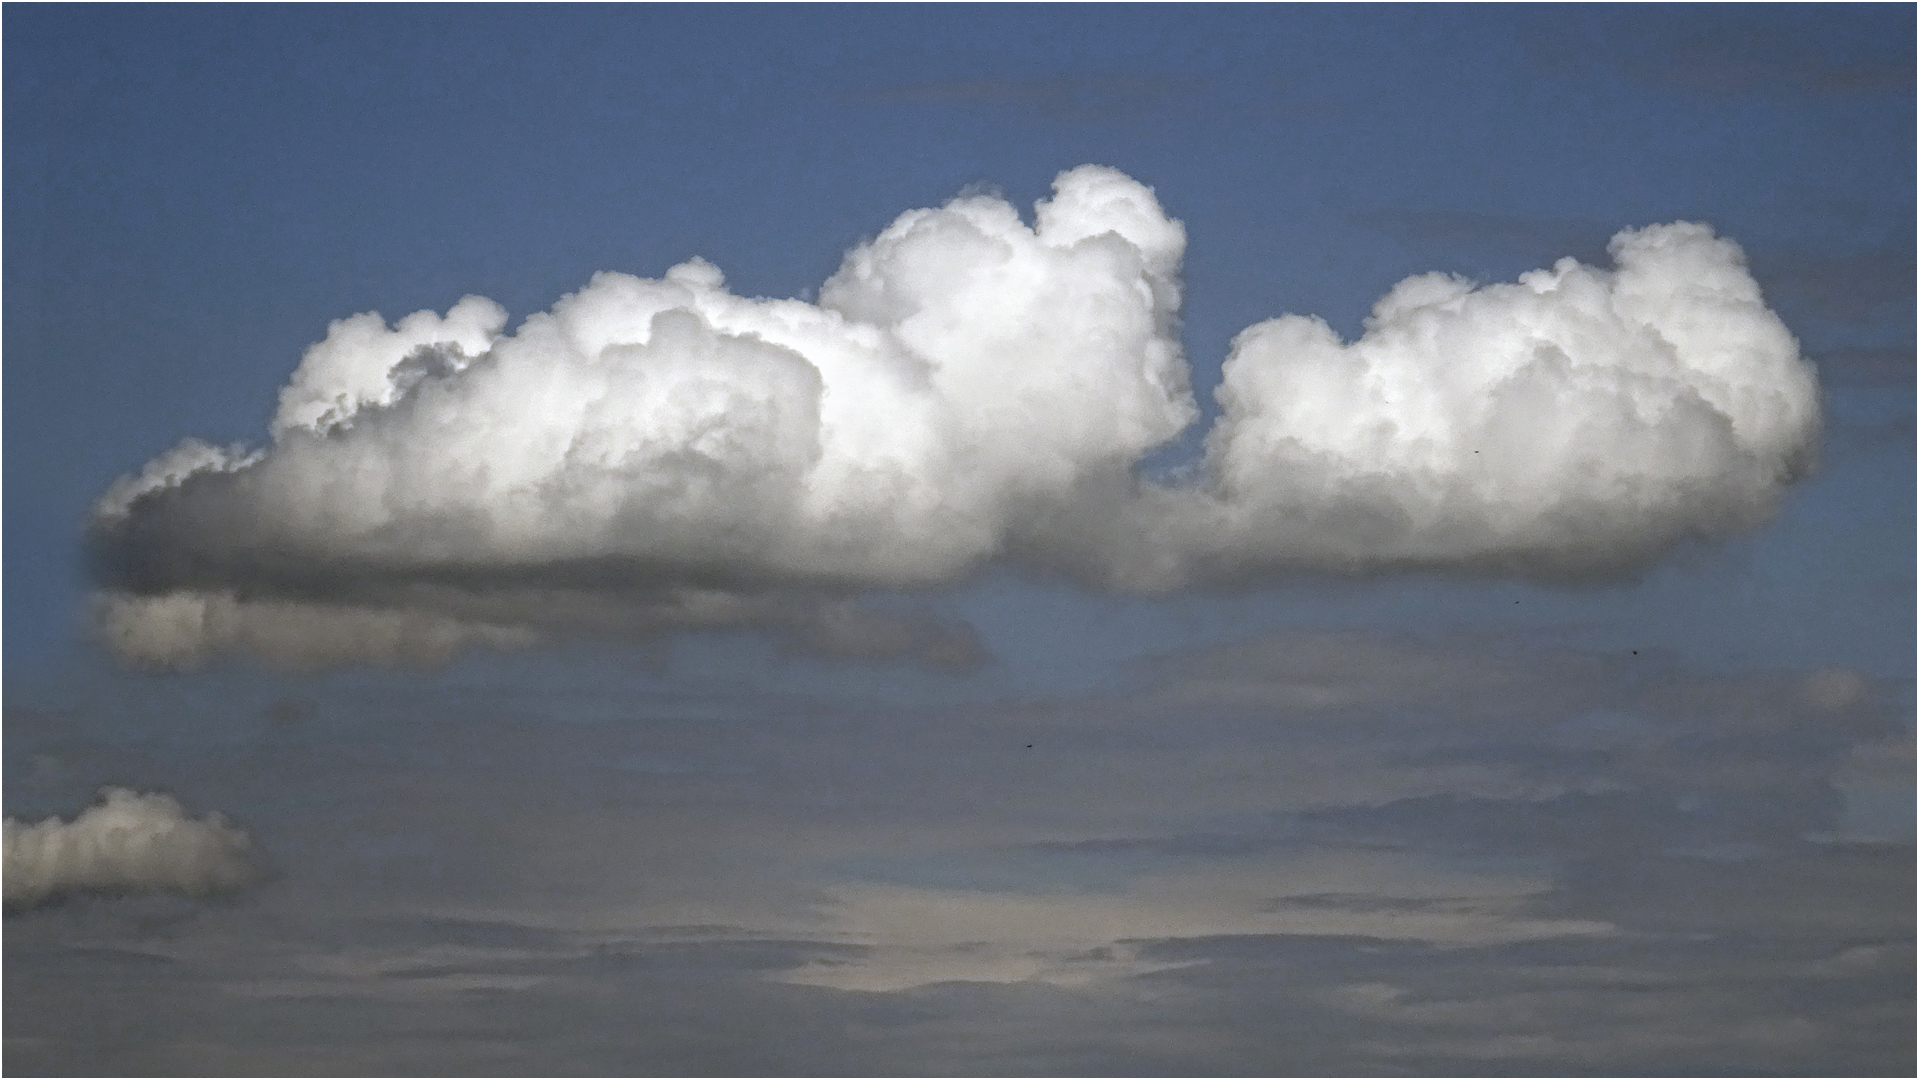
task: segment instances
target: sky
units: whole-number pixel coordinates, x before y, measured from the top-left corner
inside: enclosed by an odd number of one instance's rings
[[[1909,1075],[1914,1067],[1914,10],[1908,6],[12,6],[0,11],[4,349],[5,1065],[30,1074],[1213,1075]]]

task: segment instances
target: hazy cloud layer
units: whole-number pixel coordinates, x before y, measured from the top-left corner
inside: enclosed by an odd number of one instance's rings
[[[13,913],[7,925],[8,1057],[23,1072],[394,1072],[756,1074],[1412,1074],[1713,1072],[1873,1075],[1911,1072],[1913,846],[1882,828],[1912,819],[1910,684],[1840,668],[1731,674],[1691,670],[1661,656],[1552,650],[1509,640],[1291,631],[1163,659],[1133,691],[936,707],[744,694],[724,672],[709,689],[639,680],[623,667],[570,667],[546,683],[470,670],[468,683],[377,673],[309,681],[304,709],[275,698],[284,684],[239,671],[186,680],[123,679],[158,739],[100,740],[87,707],[9,717],[8,797],[36,808],[69,805],[108,775],[135,775],[241,814],[285,869],[277,880],[217,907],[166,895],[81,898]]]
[[[1146,187],[1112,169],[1087,165],[1062,174],[1029,227],[1006,201],[978,194],[907,214],[852,252],[812,303],[735,297],[714,266],[694,258],[655,281],[607,272],[508,335],[499,305],[477,297],[388,326],[374,313],[341,320],[305,356],[282,395],[267,449],[219,449],[190,439],[102,497],[91,533],[105,639],[127,659],[176,665],[237,649],[292,663],[437,657],[471,644],[514,645],[545,636],[770,626],[804,647],[965,667],[978,652],[968,633],[916,615],[902,632],[850,599],[866,591],[945,585],[1002,556],[1112,589],[1157,592],[1300,572],[1359,574],[1418,569],[1567,580],[1632,572],[1687,537],[1717,537],[1759,525],[1811,462],[1821,423],[1814,372],[1747,272],[1738,246],[1686,222],[1618,233],[1608,271],[1566,259],[1507,284],[1481,286],[1439,273],[1406,279],[1377,303],[1360,339],[1344,343],[1319,319],[1290,315],[1251,326],[1233,342],[1203,460],[1174,481],[1141,480],[1133,466],[1198,416],[1177,335],[1185,232]]]
[[[8,817],[4,823],[4,895],[8,908],[31,906],[66,892],[128,892],[165,891],[197,896],[234,891],[254,882],[259,877],[250,837],[215,812],[198,819],[187,816],[178,802],[170,796],[110,787],[101,791],[100,800],[68,822],[55,817],[27,825]]]

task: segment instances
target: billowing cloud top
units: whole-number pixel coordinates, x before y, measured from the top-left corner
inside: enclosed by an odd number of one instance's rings
[[[144,794],[123,788],[106,788],[99,801],[68,822],[53,817],[30,825],[7,818],[4,823],[4,901],[9,908],[33,906],[61,893],[93,891],[120,892],[167,891],[197,896],[233,891],[252,883],[260,876],[249,836],[215,813],[199,819],[188,817],[176,800],[164,794]]]
[[[389,325],[371,312],[334,323],[284,388],[267,449],[220,449],[189,439],[101,498],[91,532],[104,636],[127,659],[179,664],[236,648],[292,663],[443,656],[469,644],[513,645],[551,635],[751,625],[780,629],[800,645],[850,656],[905,652],[958,667],[978,656],[966,633],[857,606],[859,592],[949,584],[995,557],[1056,569],[1098,586],[1150,593],[1282,573],[1432,570],[1554,578],[1615,574],[1648,564],[1676,542],[1757,526],[1810,461],[1820,428],[1815,377],[1728,241],[1686,222],[1619,233],[1610,271],[1568,261],[1486,288],[1439,273],[1407,279],[1377,303],[1361,338],[1345,343],[1320,319],[1289,315],[1247,328],[1232,345],[1204,458],[1180,481],[1142,479],[1134,466],[1198,417],[1176,333],[1185,232],[1145,186],[1108,167],[1063,172],[1029,228],[1008,202],[982,194],[907,214],[850,253],[814,303],[735,297],[716,267],[694,258],[654,281],[608,272],[506,335],[504,310],[478,296]]]

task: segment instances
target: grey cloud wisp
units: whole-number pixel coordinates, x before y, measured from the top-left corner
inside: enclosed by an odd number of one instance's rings
[[[965,667],[979,647],[964,631],[863,606],[861,593],[950,584],[995,558],[1060,571],[1097,587],[1151,593],[1294,573],[1462,572],[1560,580],[1631,572],[1685,539],[1722,536],[1762,524],[1814,456],[1821,422],[1814,373],[1746,270],[1740,248],[1698,223],[1619,232],[1608,270],[1567,261],[1485,287],[1440,273],[1407,278],[1378,301],[1360,339],[1345,343],[1321,320],[1289,314],[1243,330],[1227,358],[1203,458],[1181,479],[1145,479],[1134,467],[1199,416],[1177,337],[1185,231],[1145,186],[1111,168],[1084,166],[1061,174],[1030,226],[1001,198],[975,194],[907,214],[850,253],[813,302],[736,297],[714,266],[695,258],[653,280],[606,272],[507,335],[505,311],[479,296],[389,325],[370,312],[334,323],[284,387],[267,448],[221,448],[189,439],[101,497],[89,534],[103,637],[127,660],[179,665],[238,650],[293,664],[442,657],[470,645],[515,645],[566,634],[649,634],[689,628],[769,626],[804,647],[847,656],[899,654]]]

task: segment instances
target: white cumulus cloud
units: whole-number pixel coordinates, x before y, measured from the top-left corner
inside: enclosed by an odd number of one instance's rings
[[[234,891],[254,882],[259,874],[250,837],[215,812],[198,819],[189,817],[173,797],[110,787],[101,792],[100,801],[67,822],[55,817],[27,825],[8,817],[4,822],[4,897],[7,907],[30,907],[62,893],[167,891],[197,896]]]
[[[1439,273],[1408,279],[1379,301],[1361,339],[1344,343],[1321,320],[1289,315],[1244,330],[1228,358],[1204,458],[1180,481],[1143,480],[1133,468],[1199,416],[1177,336],[1185,233],[1147,187],[1108,167],[1084,166],[1061,174],[1029,226],[1005,200],[980,194],[909,213],[851,252],[812,302],[734,296],[716,267],[694,258],[654,280],[607,272],[507,334],[505,312],[478,296],[389,325],[371,313],[336,322],[292,374],[263,450],[185,442],[101,498],[91,536],[105,638],[127,659],[180,665],[236,650],[291,663],[438,657],[472,644],[508,645],[558,636],[756,625],[839,655],[903,655],[964,667],[977,653],[967,630],[864,608],[861,593],[950,584],[995,558],[1048,567],[1105,587],[1152,592],[1294,572],[1369,573],[1407,569],[1562,578],[1629,572],[1683,540],[1755,527],[1808,465],[1820,431],[1815,378],[1728,241],[1685,222],[1619,233],[1610,270],[1570,261],[1484,288]]]

